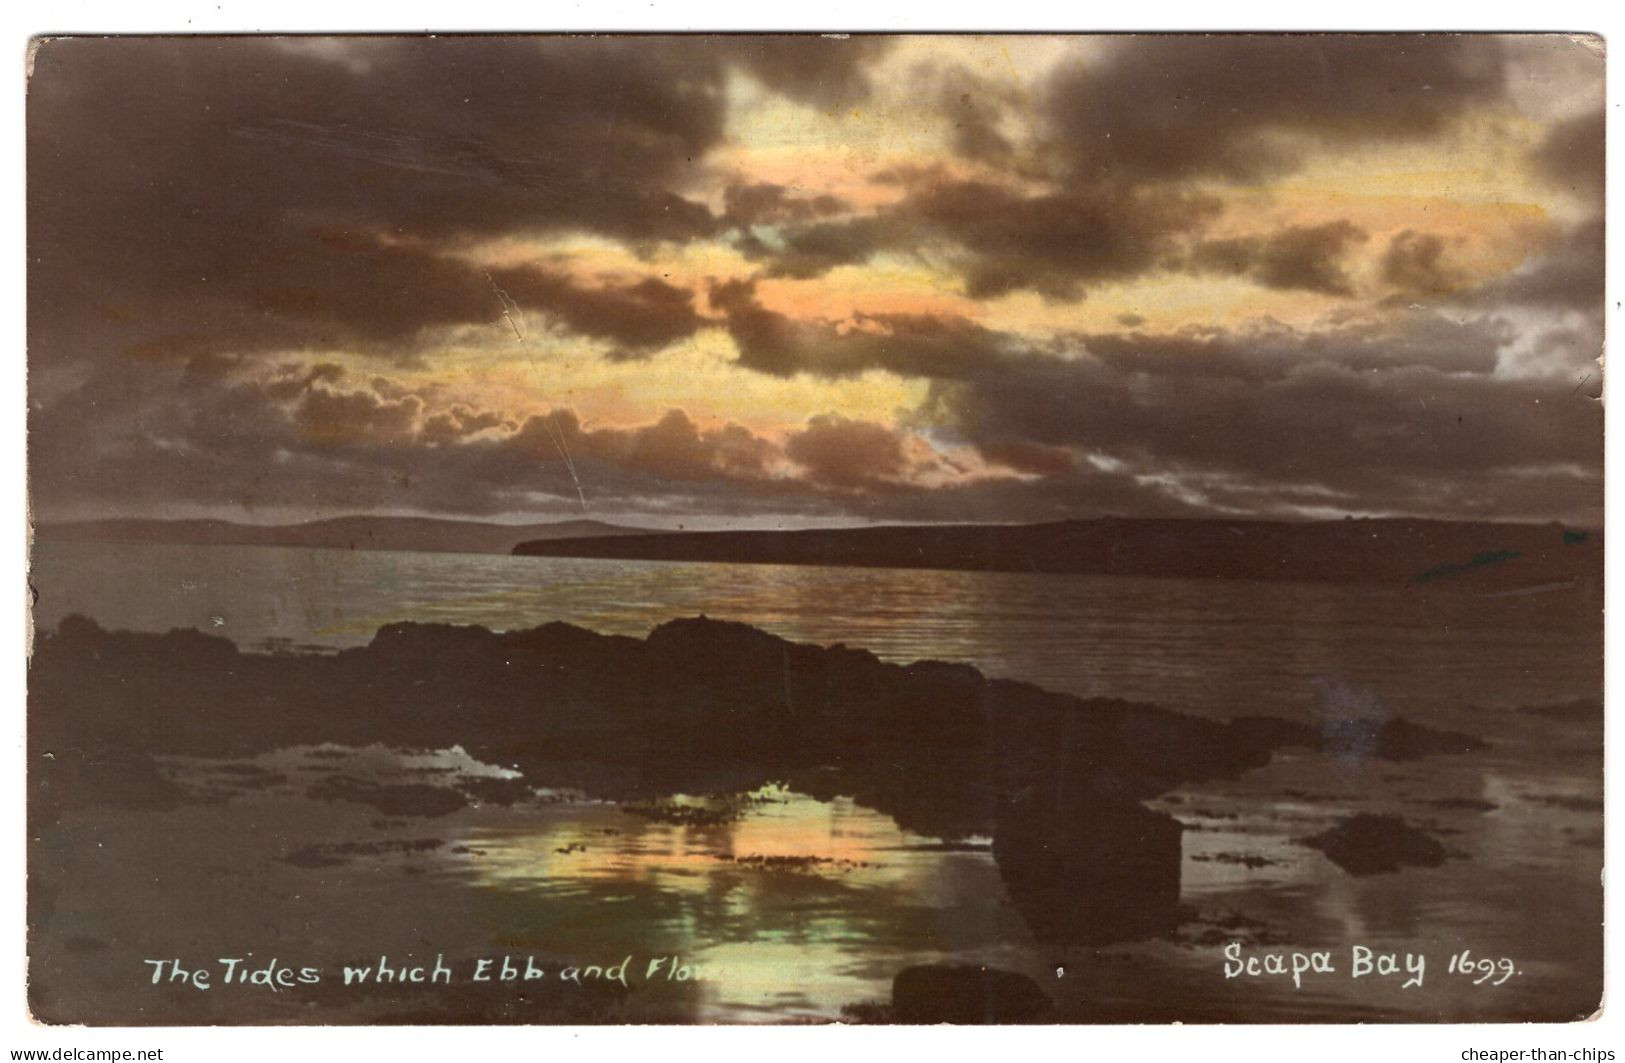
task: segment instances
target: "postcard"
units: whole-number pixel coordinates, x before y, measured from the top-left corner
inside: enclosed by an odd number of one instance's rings
[[[92,1025],[1441,1023],[1586,1020],[1603,1001],[1603,40],[1560,34],[710,34],[38,37],[27,55],[28,437],[32,620],[27,717],[28,1012],[40,1023]]]

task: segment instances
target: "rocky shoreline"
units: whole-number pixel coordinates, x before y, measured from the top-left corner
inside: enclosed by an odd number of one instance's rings
[[[482,781],[480,793],[419,784],[389,786],[337,776],[323,781],[323,796],[369,804],[389,816],[441,815],[472,800],[511,801],[532,785],[570,785],[593,797],[633,801],[680,793],[738,792],[777,782],[817,798],[851,797],[910,830],[947,841],[990,835],[1000,875],[1036,938],[1055,944],[1097,946],[1171,931],[1180,918],[1181,823],[1141,803],[1183,783],[1229,776],[1266,764],[1275,750],[1293,745],[1391,761],[1483,748],[1472,736],[1437,731],[1401,720],[1330,721],[1320,730],[1278,718],[1247,716],[1222,724],[1139,703],[1070,697],[942,661],[890,664],[861,649],[796,644],[747,625],[698,617],[667,622],[640,641],[555,623],[518,631],[413,623],[385,625],[367,646],[331,654],[257,654],[191,629],[158,634],[109,632],[78,616],[40,638],[31,670],[30,819],[37,827],[85,805],[157,809],[182,798],[154,764],[157,756],[243,757],[297,745],[386,746],[403,749],[464,748],[473,758],[517,772],[515,779]]]

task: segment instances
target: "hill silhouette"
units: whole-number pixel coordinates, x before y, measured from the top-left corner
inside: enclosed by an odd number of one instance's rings
[[[580,537],[522,542],[513,553],[533,556],[1115,575],[1201,579],[1280,580],[1431,585],[1458,584],[1494,592],[1568,583],[1601,584],[1602,540],[1598,533],[1559,526],[1377,519],[1298,523],[1233,520],[1139,519],[1106,518],[1023,525],[909,525],[827,530],[654,533],[634,538]]]
[[[643,534],[645,530],[586,519],[520,525],[420,517],[349,516],[285,525],[259,525],[212,519],[174,520],[131,518],[40,524],[35,537],[47,541],[110,541],[200,545],[260,545],[316,547],[333,549],[476,553],[510,553],[517,543],[560,537],[592,536],[597,537]]]

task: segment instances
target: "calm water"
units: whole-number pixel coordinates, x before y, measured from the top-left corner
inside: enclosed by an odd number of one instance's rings
[[[384,623],[411,619],[514,629],[562,619],[601,632],[640,636],[669,618],[701,614],[751,623],[794,640],[862,646],[894,661],[934,658],[974,663],[990,675],[1022,679],[1080,695],[1130,698],[1225,718],[1238,714],[1311,712],[1326,699],[1330,683],[1359,688],[1389,712],[1436,715],[1471,705],[1518,705],[1596,695],[1601,685],[1601,603],[1575,609],[1563,593],[1493,598],[1419,590],[1300,584],[752,565],[746,566],[253,547],[195,547],[43,542],[35,555],[36,623],[46,629],[78,611],[109,628],[154,631],[191,626],[233,639],[244,648],[361,645]]]
[[[736,821],[697,828],[649,822],[607,805],[572,800],[528,811],[459,815],[445,822],[467,853],[433,860],[429,880],[471,883],[515,938],[583,955],[669,948],[707,971],[686,993],[700,1017],[736,1021],[838,1017],[843,1005],[886,998],[896,969],[935,958],[992,963],[1030,973],[1075,1017],[1167,1016],[1253,1019],[1507,1018],[1583,1006],[1600,977],[1601,724],[1536,718],[1515,709],[1601,693],[1600,602],[1568,602],[1569,592],[1498,598],[1397,589],[763,566],[733,566],[255,548],[42,543],[35,557],[36,622],[47,630],[68,613],[85,613],[110,628],[199,627],[256,648],[364,644],[379,624],[409,618],[516,628],[560,619],[601,631],[641,636],[663,620],[699,613],[748,622],[797,640],[865,646],[889,659],[946,658],[1077,694],[1127,697],[1218,717],[1263,713],[1314,719],[1322,713],[1401,715],[1486,736],[1490,752],[1397,765],[1288,754],[1240,779],[1189,787],[1153,803],[1187,823],[1182,891],[1192,919],[1175,939],[1096,950],[1059,950],[1034,942],[1009,904],[987,851],[945,852],[862,806],[777,791]],[[1354,811],[1394,812],[1434,830],[1457,855],[1443,867],[1354,879],[1299,842]],[[1340,974],[1293,988],[1289,979],[1225,980],[1221,947],[1232,939],[1256,950],[1334,949]],[[1346,977],[1352,944],[1428,954],[1428,979],[1421,990]],[[1501,987],[1476,987],[1444,970],[1452,950],[1513,958],[1520,973]],[[751,857],[811,857],[791,867]]]

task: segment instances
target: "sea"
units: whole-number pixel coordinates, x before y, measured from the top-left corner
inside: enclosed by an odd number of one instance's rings
[[[720,823],[664,823],[594,800],[560,800],[499,821],[470,816],[431,874],[487,892],[512,919],[543,929],[555,950],[613,957],[625,952],[679,956],[700,977],[684,989],[700,1022],[844,1021],[876,1013],[901,967],[926,962],[981,963],[1026,973],[1077,1021],[1484,1021],[1581,1016],[1596,1009],[1601,977],[1602,752],[1600,715],[1529,711],[1602,695],[1601,596],[1565,586],[1491,595],[1464,585],[1387,586],[574,559],[261,547],[40,542],[31,557],[36,631],[80,613],[113,630],[199,629],[255,651],[322,652],[366,644],[381,625],[407,619],[514,629],[555,621],[638,638],[669,619],[700,615],[749,623],[794,641],[863,647],[890,661],[947,660],[1083,697],[1126,698],[1212,719],[1269,714],[1311,722],[1399,717],[1484,738],[1487,751],[1388,764],[1290,750],[1241,778],[1193,784],[1150,802],[1185,823],[1182,897],[1190,918],[1170,937],[1093,950],[1037,942],[1009,901],[985,839],[944,847],[845,797],[826,802],[780,788],[750,795],[746,815]],[[1452,856],[1444,865],[1355,878],[1302,841],[1358,811],[1400,815],[1442,839]],[[1319,955],[1333,970],[1286,976],[1295,955]],[[1378,969],[1392,955],[1400,974]]]

